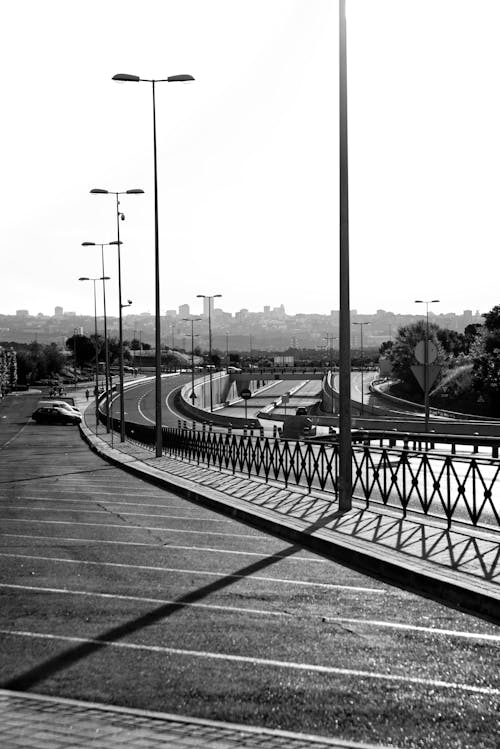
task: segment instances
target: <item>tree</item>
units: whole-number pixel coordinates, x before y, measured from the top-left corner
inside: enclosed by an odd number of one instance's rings
[[[482,330],[476,335],[473,346],[471,348],[473,362],[472,377],[473,387],[486,405],[487,412],[491,415],[500,415],[500,305],[496,305],[490,312],[484,314],[485,324]]]
[[[387,340],[389,341],[385,341],[380,345],[379,350],[379,355],[383,357],[388,356],[390,353],[394,344],[395,343],[391,340]]]
[[[421,395],[421,390],[411,370],[411,366],[416,363],[414,351],[417,343],[427,338],[427,325],[425,320],[420,321],[399,328],[396,338],[388,353],[394,375],[400,382],[402,390],[410,395]],[[429,339],[437,345],[439,354],[438,361],[444,361],[444,351],[437,338],[438,326],[431,322],[428,327]]]
[[[76,366],[82,366],[95,360],[95,344],[93,340],[83,335],[74,335],[66,340],[66,348],[74,353],[76,361],[75,362]]]

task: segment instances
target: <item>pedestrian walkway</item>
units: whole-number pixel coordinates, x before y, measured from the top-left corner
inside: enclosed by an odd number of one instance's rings
[[[210,747],[214,749],[325,749],[333,747],[340,749],[370,749],[370,745],[342,741],[287,732],[185,717],[169,714],[130,709],[34,694],[0,690],[1,749],[97,749],[190,749]]]
[[[404,517],[399,509],[375,504],[367,507],[364,501],[353,500],[353,507],[349,512],[339,513],[332,495],[313,489],[311,493],[299,486],[287,487],[281,482],[220,470],[167,456],[156,458],[151,450],[129,441],[121,443],[115,434],[112,448],[110,436],[101,425],[96,436],[93,409],[89,407],[87,421],[81,424],[83,436],[102,457],[127,470],[213,508],[218,509],[322,553],[412,591],[431,596],[455,606],[500,622],[500,533],[458,523],[450,530],[445,520],[410,512]]]

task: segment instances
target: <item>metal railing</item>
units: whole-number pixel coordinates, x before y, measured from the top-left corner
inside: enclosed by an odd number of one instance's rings
[[[398,448],[392,440],[389,446],[353,443],[353,497],[365,501],[367,507],[372,504],[382,504],[402,511],[404,516],[410,511],[445,518],[449,527],[453,521],[496,528],[500,527],[500,461],[494,458],[440,453],[410,448],[409,441]],[[332,502],[337,501],[338,483],[338,445],[334,442],[282,440],[278,438],[253,435],[215,432],[209,428],[195,429],[182,426],[178,428],[162,427],[164,452],[178,459],[213,468],[281,482],[287,487],[298,486],[308,491],[319,490],[332,496]],[[154,426],[127,422],[125,428],[126,437],[150,449],[154,449]],[[113,419],[113,427],[119,430],[119,419]],[[100,411],[101,421],[106,416]]]

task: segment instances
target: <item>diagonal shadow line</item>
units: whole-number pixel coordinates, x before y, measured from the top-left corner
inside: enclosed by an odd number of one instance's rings
[[[197,602],[216,592],[233,585],[236,579],[244,578],[269,567],[284,559],[293,555],[303,549],[302,545],[295,544],[284,549],[277,554],[272,555],[244,567],[217,581],[210,583],[184,595],[172,603],[162,605],[142,615],[110,629],[97,636],[92,642],[86,642],[66,650],[30,669],[0,684],[0,688],[24,691],[33,687],[62,670],[66,669],[106,647],[108,643],[118,641],[129,635],[152,625],[171,616],[182,609],[187,605]],[[324,520],[312,525],[305,530],[307,536],[324,525]],[[337,510],[331,517],[342,514]]]

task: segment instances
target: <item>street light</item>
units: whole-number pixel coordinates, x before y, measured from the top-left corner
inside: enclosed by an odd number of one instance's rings
[[[105,281],[103,279],[103,304],[104,326],[105,352],[105,381],[106,403],[106,429],[108,434],[110,431],[110,409],[109,405],[110,391],[109,351],[108,335],[107,330],[107,318]],[[96,243],[87,241],[82,243],[82,246],[86,247],[91,246],[101,246],[101,252],[102,277],[105,278],[104,250],[104,246],[114,246],[118,245],[118,241],[113,241],[106,243]]]
[[[119,196],[123,194],[142,194],[145,192],[141,189],[132,189],[117,192],[99,188],[90,189],[90,194],[112,194],[116,196],[117,226],[117,241],[116,243],[118,251],[118,283],[119,305],[119,379],[120,401],[120,441],[124,443],[125,439],[124,404],[124,383],[123,360],[123,338],[122,315],[121,286],[121,264],[120,247],[122,243],[120,241],[120,219],[125,220],[125,215],[120,210],[120,205]]]
[[[347,106],[347,65],[345,0],[339,0],[339,184],[340,250],[339,254],[340,304],[339,327],[340,344],[339,349],[339,458],[338,481],[339,511],[350,511],[352,504],[352,478],[351,391],[350,313],[349,252],[349,209],[348,186],[348,129]]]
[[[429,304],[438,303],[441,301],[433,298],[433,300],[415,300],[415,303],[421,303],[426,305],[426,337],[424,349],[424,424],[425,432],[428,432],[429,428],[429,416],[430,412],[429,399],[429,350],[428,352],[429,344]]]
[[[155,382],[155,413],[156,457],[161,457],[163,445],[162,432],[162,406],[161,383],[161,339],[160,292],[159,251],[158,191],[157,167],[156,124],[155,95],[155,84],[159,82],[184,82],[195,81],[191,75],[181,75],[171,76],[166,79],[143,79],[138,76],[127,74],[116,74],[112,79],[121,82],[147,82],[152,84],[153,118],[153,145],[154,167],[154,204],[155,226]]]
[[[213,299],[223,296],[221,294],[209,295],[198,294],[197,297],[207,299],[209,300],[208,307],[209,329],[209,379],[210,401],[210,411],[213,412],[213,394],[212,371],[211,367],[212,363],[212,345],[211,322],[211,310]]]
[[[192,379],[192,388],[191,395],[192,405],[194,405],[195,396],[194,387],[194,336],[195,338],[194,331],[194,323],[202,320],[199,318],[183,318],[184,321],[191,323],[191,357]]]
[[[361,336],[360,335],[361,353],[361,416],[364,412],[364,368],[363,345],[363,327],[370,324],[369,320],[364,322],[355,322],[352,324],[360,326]]]
[[[91,278],[89,277],[79,277],[79,281],[93,281],[94,309],[94,328],[95,350],[95,386],[94,390],[95,400],[96,430],[96,435],[98,430],[98,393],[99,389],[98,370],[98,351],[97,328],[97,315],[96,292],[96,281],[101,280],[104,286],[109,277],[100,276],[102,277]]]

